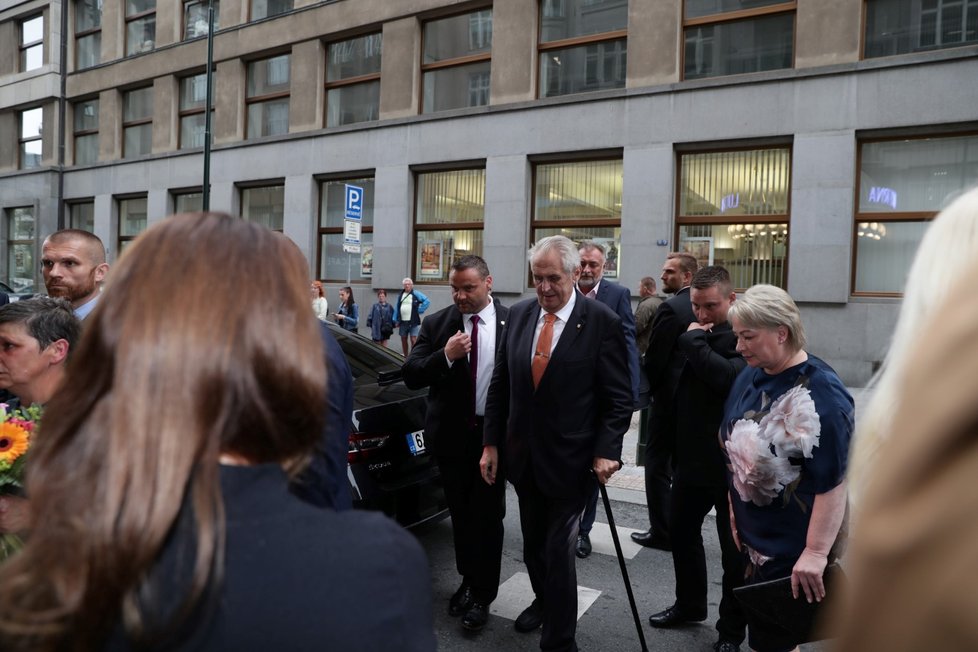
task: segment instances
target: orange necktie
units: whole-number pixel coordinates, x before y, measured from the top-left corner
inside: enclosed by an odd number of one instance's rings
[[[556,320],[556,316],[550,312],[544,315],[544,324],[540,333],[532,362],[531,369],[534,388],[537,388],[549,361],[553,336],[553,325]]]

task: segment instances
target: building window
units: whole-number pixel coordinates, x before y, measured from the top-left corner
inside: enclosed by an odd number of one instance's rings
[[[489,100],[489,92],[472,94],[470,80],[474,74],[489,76],[491,63],[492,9],[488,8],[471,13],[430,21],[424,24],[422,69],[423,85],[422,112],[427,113],[444,110],[487,105]]]
[[[796,2],[779,0],[686,0],[684,7],[684,80],[789,68],[793,66],[793,51]]]
[[[978,43],[978,0],[867,0],[865,11],[866,20],[865,24],[864,57],[869,58],[903,54],[921,51],[964,46]]]
[[[75,55],[76,69],[84,69],[100,63],[101,47],[101,20],[103,0],[75,0]]]
[[[679,153],[680,183],[677,213],[677,239],[680,251],[692,253],[702,265],[722,265],[728,269],[735,287],[742,290],[761,282],[786,288],[786,263],[789,230],[790,148],[782,146],[747,150],[718,151],[697,153]]]
[[[208,0],[191,0],[184,3],[184,40],[205,36],[208,34]],[[214,30],[217,31],[219,27],[220,4],[219,0],[213,0],[214,16]]]
[[[369,177],[322,181],[320,185],[320,206],[318,260],[318,278],[337,282],[356,281],[369,281],[372,275],[373,250],[374,198],[374,179]],[[361,216],[361,244],[359,253],[344,251],[345,188],[347,184],[363,188],[363,196]]]
[[[620,264],[620,247],[623,159],[616,159],[537,164],[534,169],[534,201],[531,228],[534,243],[547,236],[563,235],[577,242],[592,240],[604,244],[607,252],[604,276],[610,279],[618,279]]]
[[[172,192],[174,207],[174,213],[198,212],[203,210],[203,192],[198,190],[194,191]]]
[[[328,48],[326,77],[327,109],[326,127],[330,127],[379,119],[379,105],[382,35],[377,33],[330,44]]]
[[[289,53],[249,63],[247,69],[247,139],[288,133],[289,127],[290,59]]]
[[[43,14],[26,19],[20,23],[20,72],[28,71],[40,68],[43,64],[43,47],[44,25]]]
[[[283,231],[284,225],[284,184],[259,187],[247,187],[241,189],[241,216],[245,219],[279,232]]]
[[[293,10],[293,0],[251,0],[251,19],[256,20],[280,14],[289,11]]]
[[[125,92],[123,98],[123,158],[129,158],[151,153],[152,149],[152,120],[153,90],[151,86],[140,89]]]
[[[126,56],[152,50],[155,46],[156,8],[156,0],[126,0]]]
[[[94,163],[98,160],[99,148],[98,136],[99,122],[99,101],[98,98],[75,102],[74,107],[73,119],[74,147],[74,165],[82,165]]]
[[[539,96],[546,97],[601,90],[625,87],[627,54],[626,46],[628,3],[624,0],[550,0],[540,4],[539,69]]]
[[[858,206],[854,228],[855,269],[853,294],[893,295],[902,293],[906,277],[920,241],[931,219],[960,192],[974,186],[978,180],[978,135],[964,136],[892,139],[861,142],[859,154]]]
[[[206,102],[207,77],[206,72],[180,79],[180,107],[179,111],[180,121],[180,148],[197,148],[205,145],[206,136],[205,132],[206,114],[205,108]],[[213,106],[210,111],[213,122]]]
[[[418,173],[416,179],[415,237],[416,241],[414,275],[415,281],[447,282],[451,265],[460,257],[471,254],[482,256],[485,200],[485,169],[468,169],[447,171]]]
[[[20,159],[20,169],[30,169],[40,167],[42,158],[43,112],[41,107],[20,111],[19,149]]]
[[[78,229],[94,233],[94,200],[88,201],[76,201],[68,203],[69,221],[71,228]]]
[[[36,269],[34,261],[35,237],[35,220],[33,207],[20,207],[7,209],[7,280],[12,289],[17,292],[32,292],[34,288],[34,277]]]
[[[125,249],[147,226],[147,197],[132,197],[118,200],[118,252],[120,256]]]

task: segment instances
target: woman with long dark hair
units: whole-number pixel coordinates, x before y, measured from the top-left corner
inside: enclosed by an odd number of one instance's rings
[[[35,520],[24,550],[0,567],[0,649],[9,650],[434,649],[428,564],[418,544],[387,518],[362,512],[334,512],[307,505],[289,493],[289,479],[306,466],[321,435],[326,377],[318,326],[309,311],[307,266],[298,249],[281,235],[226,214],[194,214],[167,218],[139,237],[121,258],[72,358],[64,384],[47,406],[43,426],[32,449],[26,482]],[[161,277],[168,279],[168,292],[156,292]],[[264,261],[262,274],[252,274],[254,261]]]
[[[339,294],[341,303],[339,310],[335,315],[337,321],[341,327],[352,332],[356,332],[358,327],[359,312],[358,307],[353,297],[351,286],[344,286],[339,290]]]

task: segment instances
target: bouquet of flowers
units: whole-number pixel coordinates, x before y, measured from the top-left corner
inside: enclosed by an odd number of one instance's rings
[[[35,405],[30,407],[10,410],[8,404],[0,403],[0,495],[23,495],[24,470],[32,436],[35,432],[42,413],[42,407]],[[15,533],[1,533],[0,538],[0,561],[4,560],[20,549],[23,545],[21,538]]]

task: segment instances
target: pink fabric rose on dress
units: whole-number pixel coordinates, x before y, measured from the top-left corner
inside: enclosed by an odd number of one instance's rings
[[[809,390],[801,386],[795,386],[780,397],[772,406],[768,414],[759,423],[764,434],[775,446],[779,456],[784,457],[802,456],[810,459],[813,455],[812,448],[819,446],[820,432],[820,420]]]
[[[742,419],[736,422],[726,443],[726,450],[731,463],[734,486],[742,500],[753,502],[760,506],[768,505],[780,492],[782,485],[790,484],[798,475],[799,471],[791,466],[787,459],[775,456],[770,449],[770,443],[761,436],[762,431],[759,425],[754,421]]]

